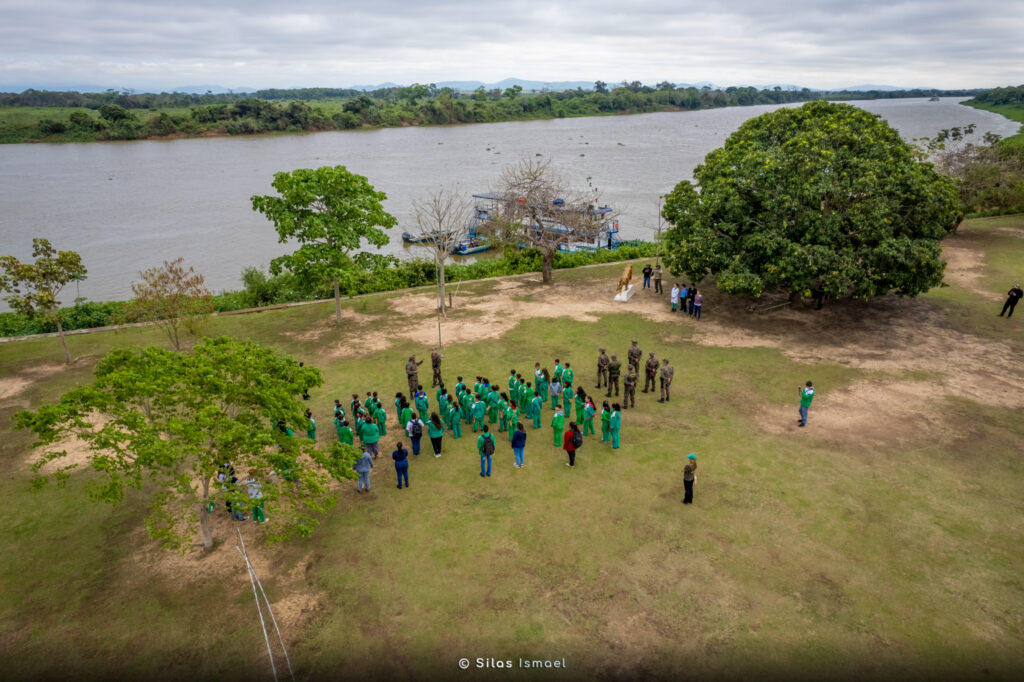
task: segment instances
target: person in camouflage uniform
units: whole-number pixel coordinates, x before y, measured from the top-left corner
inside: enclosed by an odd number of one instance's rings
[[[658,402],[666,402],[670,400],[670,387],[674,374],[674,369],[669,363],[669,359],[663,359],[663,365],[660,372],[660,385],[661,397]]]
[[[654,352],[650,353],[645,365],[645,385],[642,392],[644,393],[653,392],[655,385],[655,380],[658,373],[659,363],[655,356]]]
[[[635,367],[639,371],[642,355],[642,351],[636,340],[633,340],[630,348],[628,351],[628,365]]]
[[[442,385],[443,381],[441,377],[441,363],[443,356],[437,349],[435,346],[431,350],[431,359],[433,375],[432,383],[432,387]]]
[[[615,396],[619,396],[619,379],[621,371],[621,362],[618,361],[616,356],[612,354],[608,368],[608,391],[605,397],[611,397],[612,393],[612,389],[614,386]]]
[[[600,348],[597,364],[597,371],[598,381],[597,388],[602,388],[602,378],[604,382],[604,386],[608,386],[608,373],[609,359],[604,348]]]
[[[629,364],[624,381],[624,398],[622,406],[623,411],[631,406],[635,408],[635,392],[639,377],[637,368],[634,364]]]
[[[418,366],[424,362],[422,361],[416,362],[415,356],[410,356],[406,366],[406,372],[408,381],[410,396],[415,396],[419,384],[418,375]]]

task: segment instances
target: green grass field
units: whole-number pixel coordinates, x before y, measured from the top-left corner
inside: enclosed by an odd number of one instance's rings
[[[171,555],[153,546],[141,529],[146,501],[136,495],[118,508],[88,501],[89,473],[75,473],[66,488],[31,489],[27,433],[4,431],[0,444],[6,517],[0,537],[0,645],[7,680],[80,676],[271,679],[270,668],[244,566],[233,545],[240,526],[284,631],[297,679],[415,679],[798,678],[1019,679],[1024,671],[1024,419],[1024,309],[1011,320],[996,317],[1006,290],[1024,277],[1024,216],[967,221],[949,241],[948,285],[922,297],[753,314],[709,288],[701,323],[668,313],[666,302],[642,291],[627,306],[610,303],[621,264],[555,272],[556,286],[546,289],[532,276],[462,286],[446,325],[445,377],[486,375],[503,382],[510,368],[531,372],[534,362],[571,361],[584,388],[594,387],[597,347],[624,358],[630,339],[674,363],[676,379],[670,404],[638,392],[636,409],[623,412],[622,447],[616,452],[589,436],[572,471],[546,428],[528,432],[525,469],[516,469],[506,440],[499,437],[492,478],[481,479],[473,434],[445,442],[442,459],[422,455],[410,464],[411,489],[397,491],[388,454],[395,439],[392,414],[369,496],[356,495],[354,481],[338,487],[339,502],[311,539],[267,547],[253,523],[236,524],[218,507],[213,530],[222,544],[209,554]],[[210,319],[203,331],[258,340],[323,369],[326,383],[311,396],[322,439],[330,438],[329,411],[333,399],[377,389],[386,400],[405,387],[404,358],[426,355],[437,334],[428,293],[373,296],[346,302],[344,325],[333,326],[331,304]],[[0,344],[0,421],[86,380],[96,359],[113,347],[166,342],[155,329],[68,337],[76,364],[63,370],[56,338]],[[818,389],[807,429],[797,429],[796,387],[811,378]],[[700,457],[694,506],[681,505],[683,455]],[[567,671],[519,669],[518,659],[565,659]],[[513,661],[511,670],[476,669],[476,658]]]

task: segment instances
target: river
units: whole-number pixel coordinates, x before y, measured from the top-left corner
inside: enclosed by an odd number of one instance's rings
[[[276,171],[341,164],[366,177],[389,197],[385,207],[400,220],[383,252],[408,257],[424,254],[401,244],[401,231],[416,231],[411,202],[441,185],[457,185],[468,197],[495,184],[501,168],[523,157],[551,159],[573,181],[585,187],[589,180],[620,214],[621,237],[651,239],[656,232],[659,197],[683,179],[691,179],[693,168],[744,121],[778,106],[753,106],[689,112],[271,136],[104,143],[0,145],[0,253],[30,258],[32,237],[45,236],[56,248],[79,251],[90,276],[81,285],[81,295],[94,301],[130,298],[130,284],[141,270],[180,256],[205,275],[208,286],[215,291],[238,288],[240,271],[247,265],[264,265],[290,248],[278,242],[272,223],[251,209],[250,196],[274,193],[270,184]],[[852,102],[883,117],[907,139],[933,135],[944,128],[975,123],[977,139],[989,131],[1005,136],[1015,134],[1019,125],[998,115],[959,105],[961,98],[945,98],[937,103],[917,98]],[[73,300],[74,292],[62,296],[65,305]]]

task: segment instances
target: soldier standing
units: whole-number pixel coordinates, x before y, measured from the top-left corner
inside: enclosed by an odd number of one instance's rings
[[[623,411],[631,406],[635,408],[635,392],[638,381],[638,370],[633,364],[629,364],[624,382],[624,398],[622,406]]]
[[[654,277],[655,293],[663,294],[662,285],[662,269],[659,263],[654,269]]]
[[[642,351],[636,340],[633,340],[630,348],[628,351],[628,364],[639,370],[640,364],[642,357]]]
[[[658,372],[659,364],[658,360],[655,358],[655,354],[651,351],[645,365],[645,386],[642,392],[647,394],[649,388],[652,393],[655,386],[655,379]]]
[[[615,355],[612,355],[608,368],[608,382],[607,386],[608,390],[606,397],[611,397],[612,393],[611,393],[613,386],[616,394],[614,395],[619,396],[619,378],[621,370],[621,364]]]
[[[443,381],[441,377],[441,363],[443,355],[439,353],[436,347],[432,347],[431,352],[431,359],[433,374],[432,387],[442,385]]]
[[[665,402],[670,401],[670,387],[674,374],[674,369],[669,363],[669,359],[663,359],[663,365],[660,372],[660,385],[661,397],[658,402]]]
[[[602,388],[602,378],[604,381],[604,386],[608,387],[608,375],[609,359],[604,348],[600,348],[599,351],[600,352],[597,363],[597,369],[598,381],[597,388]]]
[[[424,362],[422,361],[416,362],[415,356],[410,356],[406,366],[406,370],[410,395],[414,397],[417,392],[418,380],[418,366]]]

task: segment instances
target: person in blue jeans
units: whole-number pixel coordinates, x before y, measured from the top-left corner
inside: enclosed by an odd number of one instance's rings
[[[408,457],[408,450],[405,449],[401,441],[396,443],[396,448],[392,454],[397,477],[398,489],[403,489],[403,481],[406,488],[409,487],[408,470],[409,466]]]
[[[372,456],[369,450],[364,450],[363,454],[353,467],[358,475],[358,485],[357,492],[361,493],[370,491],[370,484],[369,477],[370,471],[374,465]]]
[[[648,263],[642,270],[643,278],[643,289],[649,289],[651,282],[651,277],[653,270]]]
[[[485,424],[482,433],[478,438],[477,446],[480,457],[481,468],[480,477],[491,476],[491,470],[492,458],[495,448],[495,442],[493,436],[489,432],[489,426]]]
[[[516,424],[516,430],[512,437],[511,444],[515,458],[515,467],[520,468],[524,467],[524,453],[527,436],[524,425],[521,422]]]
[[[702,307],[703,299],[703,295],[697,290],[693,299],[693,310],[692,315],[695,319],[699,321],[701,316]]]
[[[807,381],[804,387],[799,387],[800,397],[800,407],[799,409],[800,419],[797,426],[803,427],[806,425],[810,406],[814,396],[815,390],[811,381]]]

